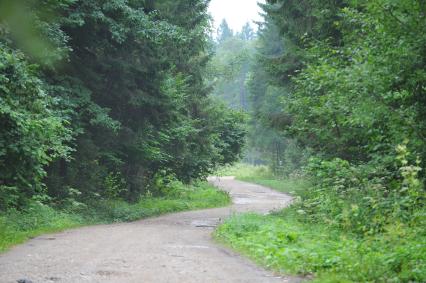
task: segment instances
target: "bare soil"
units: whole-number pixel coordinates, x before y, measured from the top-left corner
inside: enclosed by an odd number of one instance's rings
[[[214,178],[209,180],[220,188],[229,192],[233,200],[233,205],[223,208],[177,213],[130,223],[94,226],[70,230],[60,233],[41,236],[33,239],[0,256],[0,282],[16,282],[20,279],[30,280],[34,283],[47,282],[188,282],[254,282],[301,282],[300,278],[279,276],[256,266],[255,264],[213,241],[211,234],[214,228],[224,219],[236,213],[249,212],[267,213],[271,210],[285,207],[292,201],[291,197],[264,187],[235,180],[231,178]]]

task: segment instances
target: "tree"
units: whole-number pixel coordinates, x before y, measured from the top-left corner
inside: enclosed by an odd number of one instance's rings
[[[308,219],[315,221],[330,219],[340,228],[355,231],[361,235],[380,232],[390,223],[410,221],[415,213],[424,213],[425,186],[425,176],[418,173],[424,170],[425,150],[425,87],[426,77],[424,72],[426,39],[425,34],[425,2],[415,0],[393,1],[388,0],[370,1],[311,1],[271,0],[262,6],[265,12],[265,22],[260,28],[257,63],[251,74],[250,87],[255,116],[262,126],[271,126],[276,129],[282,141],[290,139],[297,142],[298,146],[311,151],[313,156],[305,168],[314,183],[302,204]],[[352,219],[343,217],[354,205],[363,215]]]
[[[11,6],[13,13],[6,9],[1,10],[0,43],[0,78],[2,82],[0,106],[4,131],[0,135],[2,170],[0,182],[0,209],[16,205],[17,201],[46,195],[59,203],[71,193],[79,192],[79,201],[89,201],[96,197],[108,198],[108,188],[115,179],[120,181],[120,197],[129,200],[136,200],[148,190],[155,190],[155,180],[165,174],[186,182],[206,176],[219,165],[231,162],[238,158],[243,141],[244,131],[239,127],[241,119],[226,109],[219,107],[209,98],[209,89],[205,83],[205,70],[209,57],[207,2],[203,0],[155,1],[137,1],[117,0],[47,1],[44,6],[33,0],[25,0]],[[27,28],[21,30],[16,13],[26,15],[22,20]],[[26,47],[32,43],[42,42],[35,51]],[[20,40],[27,37],[37,39],[26,42]],[[15,159],[14,165],[5,165]]]
[[[224,19],[223,19],[218,29],[217,34],[217,40],[218,42],[222,42],[228,39],[233,36],[233,32],[230,28],[226,20]]]
[[[242,28],[241,32],[239,33],[239,37],[244,40],[249,41],[255,38],[255,33],[250,24],[250,23],[247,22]]]

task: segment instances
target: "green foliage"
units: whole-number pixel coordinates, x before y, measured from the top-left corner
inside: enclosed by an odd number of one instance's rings
[[[216,237],[227,244],[249,256],[258,262],[280,272],[304,275],[315,274],[314,282],[424,282],[426,278],[426,236],[423,230],[411,229],[401,224],[395,224],[390,226],[384,235],[361,238],[322,225],[297,221],[293,215],[298,213],[293,208],[283,214],[265,216],[250,214],[234,217],[226,221],[216,232]]]
[[[370,4],[360,2],[344,4],[341,9],[331,11],[333,22],[327,15],[315,16],[316,20],[312,25],[312,29],[322,29],[322,22],[326,21],[333,26],[334,33],[324,32],[313,36],[322,40],[313,40],[310,33],[304,37],[302,46],[305,66],[298,66],[290,81],[283,85],[283,93],[290,89],[288,94],[282,96],[283,110],[290,118],[282,126],[292,136],[300,142],[329,157],[337,157],[351,161],[367,161],[392,152],[394,147],[405,138],[412,140],[412,148],[423,157],[423,148],[421,138],[423,120],[422,100],[410,99],[420,95],[424,79],[419,62],[425,59],[421,51],[424,45],[424,38],[416,35],[423,34],[424,24],[424,17],[420,16],[423,5],[418,1],[401,1],[397,4],[386,0]],[[282,34],[283,39],[297,42],[290,30]],[[281,28],[282,19],[273,22]],[[396,14],[401,14],[405,22],[401,22]],[[290,20],[297,20],[293,15],[287,15]],[[322,1],[319,6],[327,5],[328,1]],[[272,18],[279,16],[273,13]],[[281,74],[274,72],[275,77]]]
[[[30,202],[23,211],[11,210],[6,214],[0,214],[0,252],[4,251],[13,245],[16,245],[36,236],[46,233],[60,231],[68,228],[77,227],[84,224],[82,216],[67,213],[58,211],[50,207],[37,202]]]
[[[331,161],[324,161],[320,159],[312,159],[306,169],[312,179],[314,186],[301,196],[302,200],[297,206],[311,222],[322,222],[341,229],[362,234],[370,234],[384,231],[387,225],[394,223],[403,223],[413,227],[423,225],[416,215],[421,215],[425,212],[424,202],[426,195],[418,175],[419,170],[418,163],[410,164],[410,154],[407,150],[406,145],[398,145],[394,165],[397,168],[387,167],[382,164],[371,164],[355,166],[346,161],[339,159],[335,159]],[[398,172],[393,176],[391,172]]]
[[[49,197],[52,203],[72,203],[83,206],[96,198],[135,201],[154,187],[156,178],[161,172],[188,183],[195,179],[204,177],[218,166],[233,162],[239,158],[245,135],[242,116],[216,104],[208,96],[209,90],[205,82],[208,53],[208,37],[209,19],[206,1],[172,1],[82,0],[42,1],[25,0],[14,3],[7,1],[0,3],[0,112],[2,131],[0,135],[0,211],[12,208],[25,209],[25,201],[34,196]]]
[[[127,187],[126,182],[120,173],[110,173],[105,179],[105,192],[106,196],[110,199],[116,199],[118,198],[126,191]]]
[[[79,212],[87,217],[87,221],[92,221],[92,223],[104,223],[128,221],[135,221],[146,217],[150,217],[168,213],[181,211],[224,206],[230,203],[230,198],[225,192],[219,191],[206,183],[201,183],[191,186],[185,185],[175,180],[172,184],[168,184],[168,188],[163,188],[166,193],[164,197],[152,197],[149,193],[134,204],[130,204],[124,201],[116,200],[106,200],[91,203]]]
[[[377,213],[373,218],[369,213],[375,212],[367,207],[371,195],[365,198],[360,193],[351,197],[339,195],[339,199],[333,198],[334,190],[328,189],[319,190],[303,179],[285,180],[264,179],[261,174],[252,173],[241,179],[264,185],[268,185],[278,190],[291,193],[296,196],[295,202],[291,207],[267,216],[252,214],[247,214],[233,217],[220,226],[216,232],[216,238],[252,258],[261,264],[279,272],[301,275],[314,275],[314,282],[423,282],[426,277],[426,260],[424,247],[426,242],[424,209],[409,214],[411,218],[403,220],[396,217],[382,226],[381,233],[356,234],[357,230],[353,229],[357,224],[368,225],[379,220],[389,220],[381,204],[374,206]],[[311,166],[323,166],[322,170],[313,170],[324,173],[313,180],[329,180],[328,188],[333,184],[337,190],[345,190],[347,184],[343,184],[342,178],[347,177],[351,166],[346,162],[337,160],[332,162],[313,165],[311,160]],[[332,170],[341,172],[340,178],[326,178],[335,174]],[[352,209],[344,215],[342,207]],[[360,180],[345,180],[355,185]],[[337,225],[336,221],[342,221]]]
[[[360,235],[383,233],[390,223],[405,223],[413,228],[420,225],[418,214],[423,216],[425,195],[424,162],[424,107],[425,77],[422,68],[425,58],[424,54],[425,2],[415,0],[393,1],[311,1],[270,0],[262,6],[265,12],[265,22],[261,27],[255,65],[249,84],[254,108],[254,133],[263,133],[265,126],[276,130],[262,136],[259,144],[274,144],[276,161],[269,163],[274,167],[284,161],[285,151],[291,151],[293,156],[287,164],[299,164],[283,172],[288,172],[303,166],[313,185],[306,193],[302,194],[299,209],[307,221],[324,224]],[[296,141],[296,146],[282,150],[284,144]]]
[[[339,1],[314,1],[268,0],[263,6],[265,21],[260,27],[255,58],[248,80],[252,119],[249,140],[251,145],[270,158],[265,158],[275,174],[282,163],[281,176],[291,175],[294,170],[309,180],[309,186],[291,190],[297,196],[293,206],[274,216],[242,216],[231,220],[219,229],[218,236],[237,248],[246,252],[261,262],[281,271],[286,270],[303,274],[315,273],[319,282],[425,282],[425,163],[425,54],[426,2],[417,0]],[[288,181],[281,183],[254,174],[243,179],[288,191]]]
[[[405,144],[397,146],[394,164],[400,167],[398,181],[393,183],[393,192],[382,184],[389,178],[386,166],[355,166],[346,161],[339,159],[325,161],[318,158],[311,159],[308,166],[305,170],[310,181],[298,178],[279,180],[268,174],[264,167],[245,166],[241,165],[226,172],[236,175],[238,179],[264,185],[296,196],[292,206],[268,216],[251,214],[232,217],[216,230],[216,238],[252,258],[261,264],[280,272],[302,275],[314,275],[314,282],[424,282],[426,266],[425,248],[426,239],[425,226],[426,222],[424,203],[425,196],[417,175],[418,165],[410,163],[410,155]]]
[[[260,26],[259,40],[256,59],[249,84],[254,112],[254,126],[260,119],[260,126],[255,126],[255,134],[268,126],[279,130],[274,142],[277,148],[284,147],[279,144],[286,140],[295,141],[304,149],[312,150],[314,154],[326,159],[340,158],[358,164],[391,158],[394,148],[405,139],[410,139],[409,149],[424,159],[423,116],[424,73],[421,66],[424,59],[424,35],[424,21],[423,12],[425,7],[422,1],[365,1],[311,1],[271,0],[262,6],[265,12],[265,23]],[[263,145],[271,142],[259,140]]]
[[[67,122],[59,113],[54,110],[55,100],[48,96],[42,82],[38,77],[36,67],[25,62],[23,53],[12,50],[0,42],[0,125],[1,129],[0,138],[0,201],[0,211],[8,207],[22,205],[24,199],[43,192],[43,179],[46,175],[45,167],[55,158],[69,158],[70,148],[66,143],[71,140],[71,132],[65,127]]]
[[[69,38],[59,26],[62,20],[61,13],[71,5],[75,0],[57,0],[53,1],[45,0],[41,3],[36,0],[26,0],[24,1],[1,1],[0,6],[0,37],[2,42],[9,44],[15,49],[19,49],[25,53],[33,60],[46,67],[53,68],[57,65],[58,61],[66,58],[70,50],[67,44]]]

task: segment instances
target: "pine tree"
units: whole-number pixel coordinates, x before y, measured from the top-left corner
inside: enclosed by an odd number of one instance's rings
[[[255,37],[255,33],[249,22],[247,22],[242,28],[241,33],[239,33],[240,38],[247,41],[251,40]]]
[[[222,22],[219,27],[217,32],[217,36],[218,42],[222,42],[229,38],[233,36],[233,32],[232,30],[225,19],[223,19]]]

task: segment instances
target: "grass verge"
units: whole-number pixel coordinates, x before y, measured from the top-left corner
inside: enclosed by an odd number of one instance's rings
[[[235,176],[239,180],[257,184],[271,188],[272,188],[281,192],[288,193],[295,195],[298,195],[299,193],[308,189],[310,185],[307,181],[301,178],[294,178],[282,180],[277,179],[271,172],[268,167],[264,166],[257,166],[246,164],[239,163],[231,167],[226,167],[221,169],[217,174],[220,176]]]
[[[339,229],[331,228],[327,225],[319,223],[306,222],[296,207],[290,207],[270,215],[245,214],[235,216],[229,219],[216,230],[215,235],[216,239],[251,258],[260,264],[276,271],[283,273],[299,275],[314,275],[314,282],[426,282],[426,239],[425,230],[420,227],[411,228],[401,223],[394,223],[388,227],[384,233],[361,237]],[[238,179],[267,186],[285,192],[299,195],[308,193],[309,183],[303,180],[276,180],[264,170],[253,168],[236,169],[232,174]]]
[[[200,183],[194,186],[182,186],[171,195],[161,198],[155,197],[150,197],[142,198],[139,202],[132,204],[119,200],[104,200],[91,203],[78,209],[60,211],[38,202],[33,202],[23,211],[10,211],[5,214],[0,214],[0,252],[3,252],[15,245],[42,234],[61,231],[67,229],[87,225],[131,221],[172,212],[224,206],[230,203],[230,199],[227,193],[218,190],[207,183]]]
[[[426,282],[426,236],[420,236],[414,231],[393,227],[394,230],[379,236],[365,238],[361,239],[338,230],[331,230],[326,226],[300,222],[291,216],[291,212],[283,215],[267,215],[245,214],[231,218],[218,228],[215,234],[216,238],[220,241],[255,260],[262,265],[282,273],[302,275],[313,274],[315,278],[314,282]]]
[[[257,184],[271,188],[281,192],[287,193],[293,195],[297,195],[306,190],[310,186],[309,182],[303,179],[296,179],[278,180],[271,177],[267,178],[265,177],[261,178],[251,177],[237,177],[238,180],[244,181]]]

